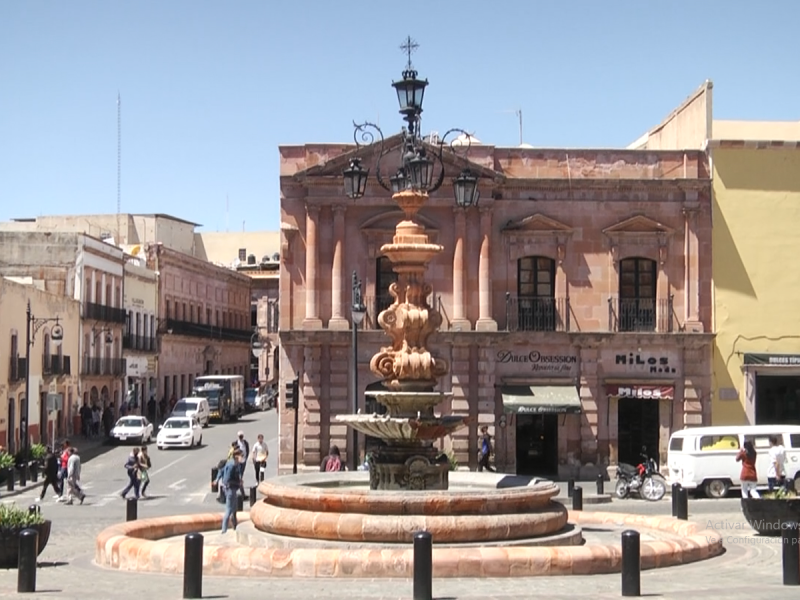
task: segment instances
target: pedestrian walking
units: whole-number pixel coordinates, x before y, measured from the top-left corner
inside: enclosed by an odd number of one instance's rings
[[[239,431],[237,434],[237,442],[239,450],[242,452],[242,458],[239,463],[240,475],[240,479],[244,479],[245,468],[247,463],[248,456],[250,455],[250,449],[249,444],[245,438],[245,435],[243,431]]]
[[[78,497],[82,505],[86,497],[80,486],[81,468],[81,463],[77,448],[71,447],[68,462],[68,472],[67,476],[68,498],[65,504],[72,505],[74,497]]]
[[[142,498],[146,497],[146,491],[150,481],[149,471],[152,466],[151,460],[147,449],[144,445],[140,451],[139,455],[140,471],[141,490],[140,490]]]
[[[69,440],[64,440],[59,460],[59,471],[58,475],[60,480],[60,496],[57,501],[66,503],[68,490],[67,480],[68,476],[68,462],[70,455],[71,444]]]
[[[120,494],[123,499],[127,499],[127,495],[132,489],[134,492],[137,501],[140,497],[140,485],[139,472],[140,468],[139,453],[139,447],[134,447],[125,464],[124,467],[126,469],[129,481],[128,484]]]
[[[61,495],[61,487],[59,479],[59,458],[54,452],[52,448],[48,447],[45,459],[45,477],[41,493],[38,501],[42,501],[50,485],[55,493],[54,500],[60,499]]]
[[[769,451],[768,486],[771,493],[776,485],[782,487],[786,487],[786,459],[785,450],[782,444],[779,440],[777,436],[769,436],[769,442],[770,446]]]
[[[480,446],[479,450],[478,471],[482,472],[484,468],[488,471],[495,472],[494,468],[490,466],[489,462],[492,451],[491,437],[488,431],[488,426],[485,425],[480,428],[481,434]]]
[[[225,509],[222,522],[221,533],[225,534],[230,524],[235,532],[238,523],[236,511],[237,507],[237,497],[240,492],[242,483],[241,474],[241,463],[244,461],[242,451],[238,449],[233,453],[233,457],[226,463],[221,481],[225,491]]]
[[[742,462],[742,467],[740,475],[742,498],[759,498],[760,496],[756,488],[758,480],[756,468],[756,458],[757,454],[752,441],[744,441],[743,447],[736,457],[736,462]]]
[[[252,460],[255,472],[256,482],[260,482],[264,480],[269,451],[263,435],[259,434],[257,437],[257,441],[252,448]]]

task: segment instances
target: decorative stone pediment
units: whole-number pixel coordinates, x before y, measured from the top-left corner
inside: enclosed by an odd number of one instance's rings
[[[562,262],[566,253],[566,243],[573,230],[568,225],[539,213],[537,213],[520,219],[509,221],[502,231],[509,255],[510,260],[516,260],[524,256],[538,255],[547,256]]]
[[[635,215],[603,230],[603,233],[609,236],[620,235],[671,235],[675,230],[643,215]]]
[[[360,231],[366,242],[368,251],[368,258],[375,259],[381,255],[380,250],[381,246],[391,243],[395,234],[396,225],[405,218],[405,214],[399,209],[391,209],[369,218],[361,224]],[[425,227],[425,231],[432,243],[437,243],[439,230],[433,221],[421,214],[417,214],[414,219]]]
[[[657,261],[663,266],[666,262],[667,258],[668,240],[676,230],[643,215],[635,215],[602,230],[609,240],[612,256],[615,261],[628,256],[638,255],[647,256]]]

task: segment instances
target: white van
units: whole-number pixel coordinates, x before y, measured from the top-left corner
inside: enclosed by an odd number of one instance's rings
[[[210,407],[207,399],[198,397],[190,397],[179,400],[175,405],[170,416],[173,417],[194,417],[199,423],[204,428],[208,426],[210,419]]]
[[[757,425],[753,426],[718,426],[689,428],[674,432],[670,438],[667,461],[669,483],[678,483],[686,489],[700,489],[708,497],[723,498],[731,488],[740,488],[741,463],[734,460],[745,440],[753,441],[757,454],[756,467],[759,486],[767,486],[769,437],[775,436],[784,447],[786,454],[787,477],[794,480],[800,473],[800,425]]]

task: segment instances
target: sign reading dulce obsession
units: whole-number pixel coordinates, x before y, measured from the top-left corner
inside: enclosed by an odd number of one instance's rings
[[[532,350],[528,352],[516,352],[509,350],[499,350],[496,356],[496,364],[512,364],[527,367],[526,371],[542,374],[560,374],[564,375],[571,374],[578,362],[577,356],[565,354],[544,354],[537,350]]]

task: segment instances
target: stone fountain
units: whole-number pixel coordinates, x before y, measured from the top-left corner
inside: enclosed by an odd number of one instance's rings
[[[393,342],[373,356],[370,365],[372,372],[380,377],[386,390],[368,392],[389,411],[384,415],[339,415],[336,419],[365,434],[381,439],[385,444],[369,456],[370,488],[374,490],[448,490],[449,460],[432,444],[438,439],[466,425],[468,416],[436,416],[433,408],[451,394],[434,390],[437,381],[449,371],[447,362],[432,355],[428,347],[428,340],[441,326],[441,315],[430,306],[427,299],[433,288],[424,280],[428,264],[444,247],[431,243],[423,226],[416,221],[416,214],[429,198],[426,192],[407,190],[393,194],[393,199],[406,215],[397,226],[392,243],[383,245],[381,251],[391,262],[399,280],[388,288],[394,303],[378,315],[378,322]]]

